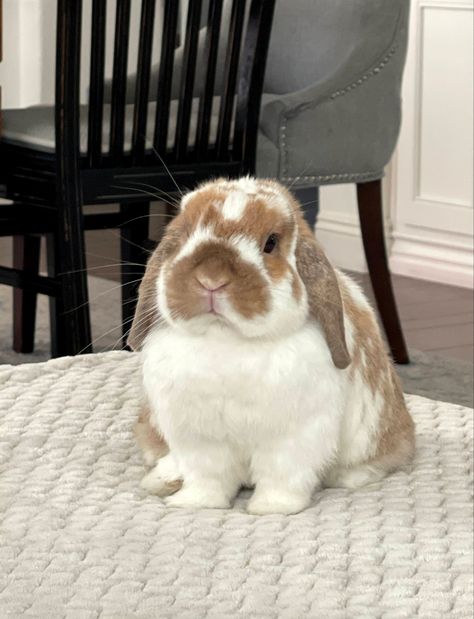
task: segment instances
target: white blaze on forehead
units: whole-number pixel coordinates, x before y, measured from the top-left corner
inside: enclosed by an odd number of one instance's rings
[[[238,220],[242,217],[248,202],[248,197],[247,193],[241,190],[234,190],[228,194],[222,206],[221,213],[224,219],[231,220]]]
[[[197,189],[185,195],[181,201],[181,210],[184,210],[191,200],[200,193],[211,189],[215,189],[227,194],[223,204],[222,215],[225,219],[234,220],[239,220],[242,216],[246,205],[249,199],[260,198],[266,203],[268,207],[279,211],[285,215],[291,214],[291,206],[277,184],[272,182],[259,180],[248,176],[235,180],[226,180],[222,179],[208,182]]]
[[[248,194],[253,194],[257,193],[258,189],[258,182],[253,177],[247,176],[239,179],[236,183],[237,186]]]
[[[243,260],[261,268],[262,271],[264,264],[260,249],[256,241],[244,235],[236,234],[231,237],[230,242],[237,250],[240,256]]]
[[[184,244],[175,258],[175,262],[176,262],[192,254],[197,247],[202,243],[209,241],[217,241],[218,239],[214,233],[213,229],[209,226],[198,225],[196,228]]]
[[[174,260],[175,263],[184,258],[189,256],[202,244],[210,241],[214,242],[218,242],[225,246],[232,246],[243,260],[261,268],[263,271],[263,260],[260,249],[256,241],[244,235],[236,234],[226,240],[218,237],[215,232],[212,226],[198,225],[177,254]]]

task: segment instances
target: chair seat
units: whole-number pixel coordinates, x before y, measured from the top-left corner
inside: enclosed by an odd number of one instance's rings
[[[3,122],[2,140],[11,144],[32,148],[39,151],[53,153],[55,149],[55,129],[54,106],[34,106],[26,108],[5,110],[2,112]],[[85,154],[87,150],[88,120],[88,105],[82,105],[80,109],[80,148],[81,154]],[[124,148],[125,153],[131,152],[133,123],[133,105],[127,105],[125,115]],[[178,105],[178,100],[172,100],[170,108],[170,119],[167,140],[168,149],[173,147],[175,133]],[[210,127],[210,144],[216,141],[220,98],[216,96],[213,100],[212,113]],[[148,130],[147,148],[151,150],[152,144],[151,139],[156,110],[156,102],[150,102],[148,106],[147,124]],[[193,99],[190,127],[190,145],[194,145],[196,132],[199,98]],[[104,104],[103,133],[104,137],[110,135],[111,104]],[[104,155],[109,151],[109,142],[104,138],[102,146]]]
[[[47,153],[55,153],[54,106],[33,106],[27,108],[6,110],[2,111],[3,121],[2,141],[7,144],[25,147]],[[257,172],[260,176],[271,177],[277,176],[279,152],[277,146],[266,136],[260,130],[258,142],[257,165]],[[133,122],[133,105],[126,105],[126,111],[124,141],[124,150],[127,154],[131,149]],[[85,155],[87,151],[87,128],[88,106],[82,105],[80,112],[80,148],[81,154]],[[210,145],[215,143],[217,135],[220,96],[214,96],[213,101],[209,140]],[[167,140],[168,148],[172,148],[174,141],[178,104],[178,100],[172,100],[170,111],[170,121]],[[199,99],[194,97],[192,107],[190,127],[190,146],[194,145],[197,123]],[[152,146],[151,136],[156,110],[156,102],[150,102],[148,108],[148,138],[146,144],[146,148],[151,150]],[[103,136],[109,135],[110,115],[111,107],[108,103],[104,105]],[[262,100],[263,105],[274,99],[274,95],[263,95]],[[102,144],[104,154],[109,151],[109,145],[105,139]],[[231,136],[234,131],[231,126]]]

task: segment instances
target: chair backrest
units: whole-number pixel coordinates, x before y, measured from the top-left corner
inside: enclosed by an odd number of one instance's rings
[[[274,94],[294,92],[325,79],[336,72],[349,58],[354,59],[352,67],[354,74],[365,71],[384,51],[390,49],[398,30],[407,28],[410,0],[282,0],[276,4],[265,79],[264,92]]]
[[[222,18],[224,0],[188,0],[182,43],[183,47],[182,64],[179,76],[174,75],[174,59],[178,36],[180,3],[176,0],[141,0],[141,14],[139,26],[137,70],[133,103],[127,106],[127,70],[129,51],[132,0],[116,0],[112,79],[110,105],[104,105],[107,0],[92,0],[92,17],[87,156],[83,165],[88,168],[142,166],[158,162],[157,157],[150,154],[153,149],[169,164],[241,160],[251,173],[254,165],[261,93],[275,0],[233,0],[229,23],[224,25]],[[58,0],[56,87],[56,148],[79,153],[79,91],[82,0]],[[219,59],[225,37],[224,80],[219,103],[216,138],[210,142],[211,115],[213,111],[216,71]],[[157,36],[156,13],[161,9],[160,64],[155,96],[150,93],[150,76],[153,48]],[[195,85],[197,63],[206,63],[204,84]],[[202,52],[198,53],[199,30],[203,22],[207,24],[205,44]],[[193,100],[197,105],[194,134],[190,131]],[[179,79],[177,102],[172,101],[172,83]],[[176,112],[172,124],[176,129],[170,146],[171,110]],[[130,141],[126,143],[127,122],[132,123]]]

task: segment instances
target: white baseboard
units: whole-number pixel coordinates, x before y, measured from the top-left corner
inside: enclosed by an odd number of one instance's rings
[[[322,211],[318,217],[316,229],[316,236],[324,248],[329,258],[334,265],[340,268],[358,272],[367,272],[367,267],[364,254],[360,230],[360,226],[358,220],[345,213],[337,212],[326,212]]]
[[[364,253],[357,207],[356,184],[344,184],[342,185],[328,185],[320,188],[320,211],[317,222],[316,234],[332,263],[341,268],[357,272],[366,273],[368,271]],[[389,194],[391,173],[389,168],[383,183],[384,199],[384,205],[389,204]],[[388,250],[390,247],[389,222],[387,211],[384,217],[385,232]]]
[[[390,260],[390,266],[393,273],[441,283],[473,289],[474,285],[473,256],[472,249],[469,245],[433,241],[406,235],[397,235],[392,248]]]

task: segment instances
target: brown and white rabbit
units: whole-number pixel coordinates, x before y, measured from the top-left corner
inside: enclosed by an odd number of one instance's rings
[[[296,513],[308,506],[315,489],[321,485],[354,488],[379,479],[410,460],[414,450],[414,425],[405,405],[400,384],[385,350],[373,311],[355,282],[332,267],[302,216],[300,207],[288,191],[276,182],[246,177],[231,181],[221,179],[204,184],[182,198],[179,214],[168,226],[162,242],[150,258],[140,290],[136,314],[129,339],[132,348],[141,350],[147,406],[135,428],[147,462],[156,465],[141,483],[149,492],[168,497],[166,503],[173,506],[227,508],[242,485],[256,487],[247,507],[250,513]]]

